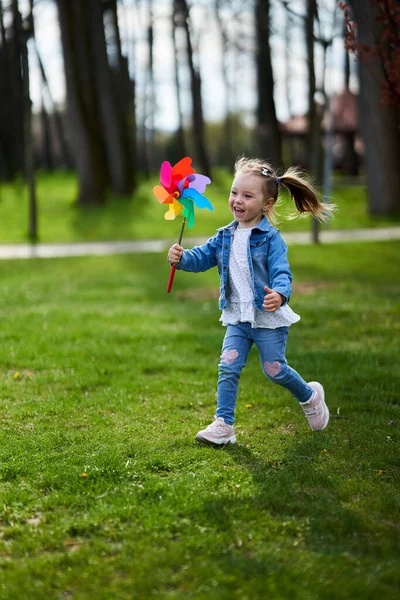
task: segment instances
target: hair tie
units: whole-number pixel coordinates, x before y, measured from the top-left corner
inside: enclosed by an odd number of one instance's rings
[[[281,182],[281,178],[280,177],[276,177],[276,182],[278,186]]]
[[[262,170],[262,174],[263,176],[267,176],[267,177],[271,175],[272,175],[272,171],[271,170],[267,168],[263,168]]]

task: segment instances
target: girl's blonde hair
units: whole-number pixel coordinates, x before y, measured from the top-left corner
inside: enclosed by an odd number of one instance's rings
[[[297,210],[300,214],[311,213],[320,221],[326,221],[331,217],[334,210],[334,205],[321,202],[320,198],[318,193],[311,183],[306,177],[301,169],[297,167],[291,167],[286,170],[283,175],[279,175],[273,167],[267,162],[262,159],[252,159],[241,156],[237,158],[234,167],[235,175],[254,175],[260,177],[263,183],[263,189],[266,200],[273,199],[274,205],[265,208],[265,214],[268,220],[276,222],[274,207],[278,197],[280,184],[284,185],[289,192],[291,198],[294,202]]]

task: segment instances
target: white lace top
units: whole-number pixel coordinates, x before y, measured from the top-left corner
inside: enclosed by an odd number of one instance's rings
[[[234,324],[241,322],[250,322],[253,328],[266,328],[273,329],[284,326],[289,326],[299,321],[301,317],[293,312],[287,303],[274,312],[266,312],[256,309],[254,305],[254,295],[252,287],[251,275],[248,263],[248,244],[252,228],[237,228],[234,233],[229,262],[229,292],[228,305],[223,311],[220,319],[223,325]]]

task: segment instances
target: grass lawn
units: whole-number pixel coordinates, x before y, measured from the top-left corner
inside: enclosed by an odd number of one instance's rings
[[[77,193],[77,183],[74,174],[60,173],[52,175],[39,174],[37,180],[39,242],[65,242],[111,240],[133,240],[167,238],[175,241],[179,234],[181,219],[170,222],[164,220],[165,207],[155,199],[151,188],[159,181],[157,175],[149,182],[143,182],[132,198],[111,199],[105,207],[84,209],[72,205]],[[366,189],[360,185],[344,185],[338,180],[332,191],[332,200],[338,208],[334,219],[324,228],[346,229],[395,225],[399,225],[400,218],[370,218],[367,213]],[[26,189],[20,181],[12,185],[0,185],[0,243],[15,243],[27,241],[28,202]],[[190,234],[197,236],[211,236],[217,228],[229,222],[231,218],[227,203],[232,177],[227,171],[215,170],[212,184],[206,192],[214,207],[214,211],[200,210],[196,211],[196,223]],[[311,226],[309,217],[287,221],[284,216],[294,213],[294,204],[283,194],[278,210],[281,220],[279,227],[284,231],[308,231]]]
[[[323,381],[332,418],[327,431],[312,433],[294,399],[264,378],[254,350],[243,374],[237,405],[237,445],[221,450],[196,445],[194,434],[211,421],[215,408],[216,371],[223,334],[215,296],[216,272],[195,275],[178,272],[171,295],[164,294],[169,268],[163,255],[142,255],[2,262],[0,406],[0,600],[176,598],[213,599],[393,600],[400,592],[400,436],[399,307],[400,275],[398,267],[399,243],[386,242],[289,248],[295,284],[292,307],[303,316],[289,336],[288,360],[305,378]]]

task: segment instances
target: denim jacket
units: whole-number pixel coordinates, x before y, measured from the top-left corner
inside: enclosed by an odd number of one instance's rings
[[[291,294],[291,284],[292,278],[287,257],[287,247],[278,230],[273,227],[264,216],[259,224],[252,229],[249,239],[248,254],[248,261],[254,294],[255,307],[259,310],[263,310],[262,304],[266,293],[263,287],[267,286],[283,295],[285,299],[285,303],[289,301]],[[234,231],[239,223],[233,221],[228,225],[217,230],[217,233],[201,246],[197,246],[190,250],[184,250],[181,260],[177,265],[177,269],[192,272],[203,272],[217,265],[220,279],[220,289],[219,308],[222,310],[226,308],[228,299],[228,273],[230,252]]]

